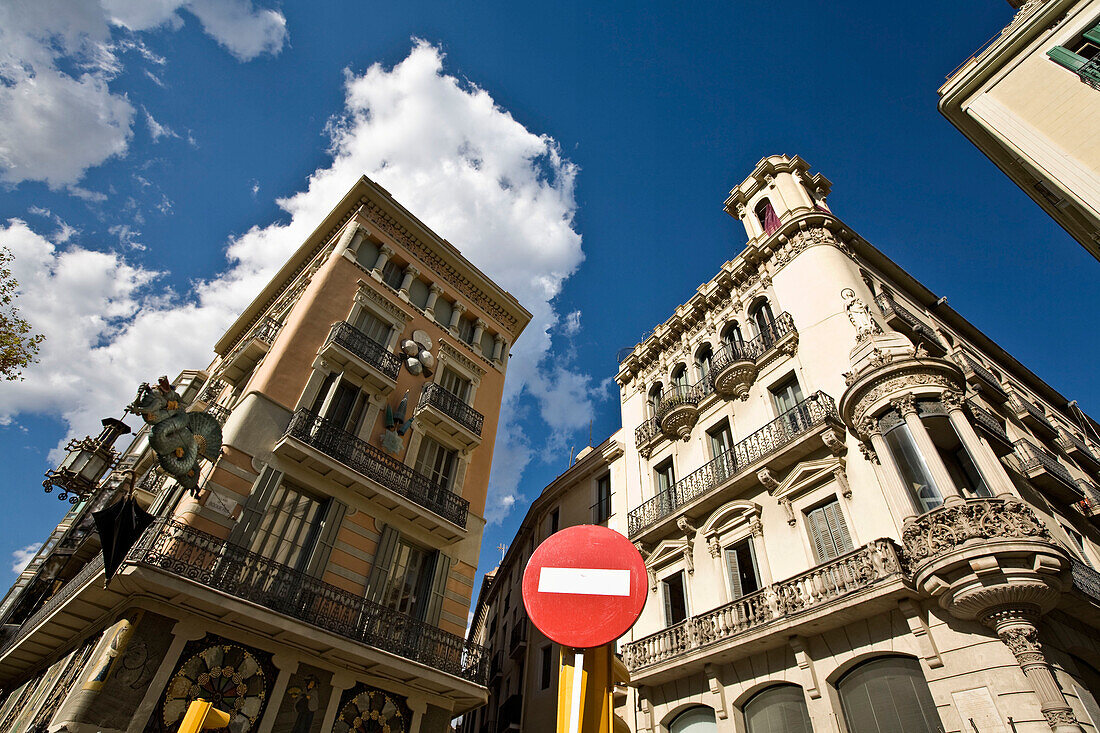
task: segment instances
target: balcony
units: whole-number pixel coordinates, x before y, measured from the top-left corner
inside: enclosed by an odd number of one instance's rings
[[[646,419],[643,423],[638,426],[635,431],[635,444],[637,448],[644,456],[648,457],[652,444],[662,435],[660,425],[655,417],[651,417]]]
[[[705,396],[705,383],[709,382],[705,378],[694,385],[674,385],[663,394],[656,407],[656,418],[664,435],[669,438],[687,440],[699,416],[698,406]]]
[[[228,385],[223,381],[219,379],[215,379],[207,382],[204,386],[199,396],[198,401],[209,404],[214,403]]]
[[[515,660],[524,656],[527,646],[527,620],[523,619],[510,631],[509,646],[509,655],[511,659]]]
[[[240,380],[249,374],[262,357],[266,354],[281,330],[282,324],[269,317],[265,317],[225,358],[221,365],[220,375],[222,379],[234,385],[239,384]]]
[[[1079,487],[1067,469],[1054,456],[1027,439],[1021,439],[1014,443],[1015,448],[1012,458],[1016,470],[1032,482],[1036,487],[1063,502],[1073,504],[1084,498]]]
[[[1078,76],[1082,81],[1100,92],[1100,55],[1096,55],[1084,63],[1077,71]]]
[[[415,412],[417,419],[443,433],[459,444],[465,451],[480,445],[484,419],[482,414],[471,407],[461,399],[436,383],[429,383],[424,388]]]
[[[306,574],[186,525],[162,518],[149,528],[128,555],[127,564],[159,571],[214,590],[349,640],[370,646],[481,685],[485,684],[488,671],[487,656],[483,648],[460,637],[321,581]]]
[[[1068,456],[1077,462],[1079,466],[1087,471],[1095,473],[1100,470],[1100,461],[1085,442],[1077,435],[1062,428],[1056,441],[1060,448],[1065,451]]]
[[[628,513],[628,532],[632,541],[660,536],[675,517],[685,511],[695,514],[702,514],[728,499],[729,490],[740,490],[758,482],[756,473],[761,467],[780,472],[811,453],[824,447],[823,443],[814,439],[828,432],[838,437],[843,435],[844,429],[832,398],[822,392],[816,392],[751,435],[737,443],[730,449]]]
[[[744,399],[759,370],[779,352],[793,354],[798,341],[798,332],[789,313],[784,312],[771,321],[766,328],[750,341],[733,341],[725,344],[714,354],[709,375],[715,391],[724,397]]]
[[[810,629],[814,635],[849,622],[852,615],[843,613],[843,608],[859,603],[861,614],[867,614],[880,607],[884,610],[906,593],[898,551],[889,539],[880,539],[793,577],[635,641],[623,644],[622,659],[631,672],[632,684],[655,685],[673,677],[683,677],[707,663],[729,661],[738,650],[755,652],[769,644],[784,644],[791,635]]]
[[[219,424],[223,426],[231,413],[230,409],[224,406],[216,404],[209,404],[204,411],[204,412],[212,416]]]
[[[417,472],[378,448],[332,424],[327,420],[303,408],[295,413],[282,439],[276,444],[275,453],[307,469],[356,490],[448,542],[465,536],[469,502],[455,494],[446,487]]]
[[[1009,391],[1008,403],[1015,415],[1030,429],[1039,437],[1049,439],[1055,438],[1059,433],[1046,417],[1043,411],[1029,400],[1014,391]]]
[[[376,342],[347,322],[338,322],[333,325],[319,353],[321,357],[360,379],[380,394],[387,395],[394,389],[401,366],[400,358],[386,350],[384,346]]]
[[[933,355],[940,356],[947,352],[934,330],[906,307],[898,303],[887,293],[883,292],[876,296],[875,301],[888,325],[892,328],[909,336],[929,347]]]
[[[1003,388],[995,375],[963,351],[952,356],[962,371],[967,381],[988,400],[996,404],[1002,404],[1008,399],[1008,395]]]
[[[992,449],[1000,457],[1010,454],[1014,451],[1014,446],[1005,429],[1003,422],[994,414],[972,401],[968,401],[967,405],[975,420],[976,427],[985,434]]]

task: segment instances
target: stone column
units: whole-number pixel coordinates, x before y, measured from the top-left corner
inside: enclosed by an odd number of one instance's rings
[[[925,427],[917,414],[916,401],[912,393],[891,399],[891,405],[901,413],[913,439],[942,495],[945,504],[959,503],[964,500],[955,485]]]
[[[267,697],[267,706],[257,729],[257,733],[271,733],[275,722],[291,675],[298,669],[299,659],[297,655],[286,653],[278,653],[272,656],[272,661],[278,672],[270,693]]]
[[[442,289],[434,282],[429,285],[429,293],[424,310],[429,319],[433,321],[435,320],[435,316],[434,309],[439,296],[442,291]]]
[[[419,269],[412,265],[408,265],[405,269],[399,292],[407,298],[409,289],[412,283],[420,273]]]
[[[206,630],[198,618],[186,618],[176,623],[171,630],[174,638],[148,686],[141,702],[138,706],[126,733],[141,733],[145,728],[150,715],[154,713],[159,699],[186,644],[190,641],[200,639],[206,634]]]
[[[357,223],[350,223],[342,233],[334,249],[334,256],[341,256],[350,250],[353,259],[359,243],[362,238],[361,231]]]
[[[494,346],[492,356],[492,360],[497,363],[501,363],[504,351],[505,341],[503,337],[499,334],[495,334],[494,337]]]
[[[1001,464],[976,433],[963,408],[963,396],[957,392],[949,391],[942,394],[942,402],[947,409],[950,422],[974,461],[992,494],[997,495],[1007,493],[1016,495],[1012,484]]]
[[[332,689],[326,708],[320,731],[332,731],[339,709],[341,697],[344,691],[355,685],[356,681],[354,677],[345,672],[338,672],[333,674],[330,684]]]
[[[869,436],[877,462],[872,457],[871,461],[875,468],[875,472],[880,481],[884,496],[892,512],[903,523],[917,514],[914,502],[902,479],[902,474],[878,426],[878,422],[872,418],[866,418],[859,431]]]
[[[410,722],[409,733],[419,733],[421,727],[424,714],[426,713],[428,704],[426,700],[416,697],[407,697],[406,703],[412,713],[412,717]]]
[[[393,249],[384,243],[379,249],[379,254],[373,269],[376,274],[380,277],[383,269],[394,253]]]
[[[457,331],[460,319],[466,308],[462,303],[456,301],[453,306],[450,323],[448,327],[452,333],[457,333]]]
[[[1082,729],[1056,681],[1053,671],[1046,659],[1038,640],[1038,631],[1035,625],[1039,615],[1035,612],[1023,609],[1000,609],[982,619],[983,623],[993,629],[1001,640],[1013,653],[1025,676],[1039,699],[1040,707],[1051,729],[1056,733],[1081,733]]]
[[[478,353],[482,353],[481,343],[484,333],[487,324],[480,318],[476,319],[472,339],[472,346]]]

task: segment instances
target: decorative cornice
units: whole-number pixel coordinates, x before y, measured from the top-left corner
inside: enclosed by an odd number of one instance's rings
[[[358,283],[359,288],[356,294],[355,299],[362,304],[369,301],[375,304],[401,321],[402,327],[412,319],[412,316],[399,307],[388,298],[373,288],[365,280],[359,280]]]
[[[487,371],[445,341],[440,340],[439,351],[439,360],[441,363],[449,360],[456,362],[476,374],[479,378],[485,375]]]

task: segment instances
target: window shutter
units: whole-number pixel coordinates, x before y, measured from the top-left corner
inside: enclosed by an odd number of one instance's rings
[[[661,582],[664,600],[665,616],[666,626],[672,626],[673,613],[671,601],[671,596],[668,579]]]
[[[826,539],[822,534],[827,531],[827,525],[824,519],[824,508],[819,508],[813,510],[807,514],[807,525],[810,531],[813,544],[814,552],[817,562],[822,562],[830,557],[826,548]]]
[[[245,545],[255,532],[262,520],[273,493],[281,479],[282,473],[270,467],[265,467],[253,487],[243,507],[241,515],[229,535],[228,544],[235,545]]]
[[[727,565],[731,586],[732,600],[736,600],[744,595],[740,578],[740,570],[736,550],[728,547],[725,551]]]
[[[834,542],[840,554],[847,553],[853,549],[853,543],[849,532],[838,504],[835,500],[824,507],[825,513]]]
[[[1100,44],[1100,23],[1098,25],[1084,32],[1084,38],[1096,44]]]
[[[316,577],[321,577],[327,565],[341,525],[347,510],[347,505],[335,499],[330,499],[323,519],[314,550],[307,569],[307,574]]]
[[[400,533],[391,525],[387,525],[383,530],[380,538],[378,548],[368,580],[366,592],[367,599],[374,602],[380,602],[388,579],[393,559]]]
[[[430,625],[438,626],[442,609],[442,603],[445,595],[451,561],[449,557],[441,552],[437,552],[432,573],[431,588],[425,619]]]
[[[1086,63],[1086,59],[1060,46],[1056,46],[1047,51],[1047,55],[1054,61],[1060,65],[1072,71],[1077,71]]]

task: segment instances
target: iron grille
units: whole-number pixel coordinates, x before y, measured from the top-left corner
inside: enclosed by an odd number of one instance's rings
[[[1078,76],[1088,85],[1100,91],[1100,53],[1086,62],[1083,66],[1078,69]]]
[[[399,358],[388,351],[381,345],[347,322],[338,322],[333,325],[324,346],[334,343],[344,348],[367,363],[375,367],[391,380],[396,380],[400,371],[401,362]]]
[[[481,436],[484,418],[482,414],[468,405],[457,396],[447,390],[437,383],[429,383],[423,390],[417,410],[418,412],[428,406],[436,408],[453,419],[476,435]]]
[[[220,425],[224,425],[232,410],[224,406],[215,404],[209,404],[206,409],[205,412],[213,417]]]

